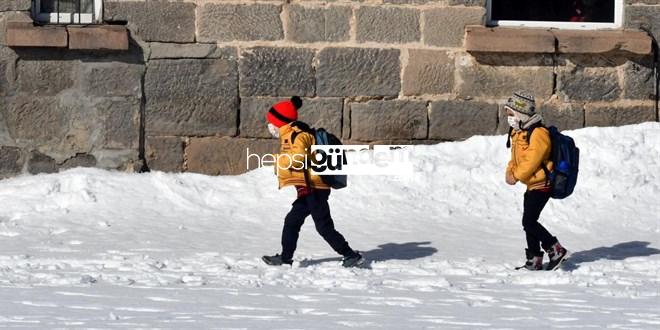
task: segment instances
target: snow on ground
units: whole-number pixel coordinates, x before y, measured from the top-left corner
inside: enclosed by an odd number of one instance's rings
[[[280,229],[295,192],[289,189],[277,190],[271,167],[238,176],[215,177],[193,174],[130,174],[78,168],[58,174],[19,177],[0,181],[0,328],[15,328],[327,329],[358,327],[368,329],[486,329],[574,328],[659,329],[660,320],[660,123],[649,123],[618,128],[590,128],[569,132],[582,150],[580,181],[573,196],[563,201],[552,200],[542,215],[542,221],[574,255],[558,272],[532,272],[511,270],[523,262],[524,239],[520,222],[524,187],[505,185],[503,172],[508,156],[504,136],[472,138],[464,142],[414,147],[415,175],[407,180],[391,177],[351,177],[349,188],[332,193],[330,202],[338,230],[371,261],[366,269],[342,269],[339,259],[315,232],[310,218],[304,226],[293,268],[265,266],[259,256],[279,252]]]

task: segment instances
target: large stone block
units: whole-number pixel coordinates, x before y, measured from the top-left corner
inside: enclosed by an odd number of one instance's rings
[[[96,167],[97,163],[96,157],[90,154],[82,153],[83,154],[78,154],[64,161],[61,166],[58,167],[62,170],[79,167]]]
[[[191,42],[195,41],[195,9],[196,5],[193,3],[152,1],[148,2],[129,1],[115,2],[106,2],[104,5],[104,20],[109,21],[125,21],[136,30],[139,37],[145,41],[178,42]]]
[[[622,66],[623,76],[623,98],[630,99],[638,99],[642,100],[647,99],[653,99],[655,94],[655,85],[653,67],[653,60],[650,56],[645,58],[631,58]]]
[[[443,94],[453,92],[455,64],[454,63],[454,57],[452,53],[444,51],[420,50],[408,50],[408,63],[404,70],[402,87],[404,95]]]
[[[74,73],[78,66],[79,62],[75,61],[47,60],[35,59],[24,60],[20,59],[17,65],[17,86],[19,92],[27,93],[42,96],[51,96],[74,86]]]
[[[146,142],[145,155],[149,169],[154,170],[168,172],[179,172],[183,171],[184,155],[184,140],[180,137],[162,137],[146,136]]]
[[[341,136],[342,122],[343,100],[339,98],[319,98],[311,99],[303,98],[303,105],[298,111],[298,120],[302,121],[313,127],[324,128],[328,131],[338,136]],[[247,137],[270,138],[271,136],[267,129],[266,114],[272,105],[280,101],[285,100],[285,98],[277,98],[268,97],[264,98],[241,98],[241,104],[240,137]]]
[[[660,6],[626,6],[624,13],[625,13],[624,23],[627,28],[650,30],[656,40],[660,40],[660,22],[657,17],[660,17]]]
[[[466,25],[483,25],[485,20],[485,9],[478,7],[449,7],[447,8],[437,8],[425,10],[423,14],[424,25],[423,38],[424,43],[428,45],[446,47],[462,47]]]
[[[498,121],[498,105],[487,103],[471,101],[436,101],[431,103],[431,110],[429,116],[429,138],[433,139],[448,140],[460,140],[468,138],[474,135],[491,135],[495,133]]]
[[[549,98],[553,93],[554,76],[553,61],[550,56],[542,55],[531,56],[513,55],[492,55],[476,58],[468,54],[457,54],[458,58],[456,62],[458,75],[457,88],[458,95],[464,98],[477,97],[484,97],[505,98],[509,96],[515,91],[523,89],[531,92],[539,99]]]
[[[3,116],[6,122],[11,139],[37,145],[57,144],[60,139],[64,136],[68,126],[68,120],[64,113],[59,109],[58,100],[54,97],[38,97],[30,95],[20,95],[13,98],[9,101],[8,107],[1,107],[4,111]]]
[[[370,101],[366,103],[353,103],[349,105],[351,110],[351,140],[367,141],[393,139],[423,139],[427,137],[427,128],[428,124],[427,115],[427,103],[423,101],[414,101],[395,100],[391,101]]]
[[[584,127],[584,107],[580,104],[565,103],[556,101],[544,103],[540,108],[540,112],[543,117],[544,124],[547,126],[555,126],[561,130],[569,130],[578,129]]]
[[[378,7],[364,6],[356,10],[356,26],[357,42],[402,43],[415,42],[420,40],[420,14],[418,9],[394,7]]]
[[[267,4],[217,4],[209,3],[204,5],[199,9],[198,28],[198,37],[201,42],[234,41],[269,40],[281,40],[284,36],[280,14],[282,9],[281,5]]]
[[[25,161],[21,149],[17,147],[5,146],[0,146],[0,178],[8,177],[20,174],[22,170]]]
[[[137,98],[113,98],[102,101],[97,107],[100,112],[100,116],[103,120],[103,129],[104,137],[101,144],[102,147],[108,149],[137,149],[139,144],[140,120],[140,112],[141,100]]]
[[[54,173],[58,171],[57,164],[55,160],[51,157],[38,151],[33,151],[30,155],[28,162],[27,170],[30,174],[49,173]]]
[[[564,101],[612,101],[618,99],[622,92],[617,71],[612,68],[601,68],[589,67],[573,66],[560,69],[557,78],[557,93],[561,96]]]
[[[657,120],[653,102],[640,102],[616,104],[585,104],[585,126],[617,126],[628,125]]]
[[[237,51],[233,48],[219,48],[214,44],[187,44],[165,43],[149,43],[150,53],[150,59],[173,59],[196,58],[218,58],[227,57],[221,53],[231,52],[234,53]]]
[[[278,48],[258,47],[245,50],[242,54],[239,67],[240,77],[239,87],[241,96],[313,96],[315,91],[315,81],[313,63],[314,51],[310,49],[294,48]]]
[[[0,11],[26,11],[31,9],[31,0],[2,0],[0,3]]]
[[[290,5],[288,8],[288,19],[286,22],[286,30],[287,40],[299,43],[328,42],[347,41],[350,37],[350,22],[352,15],[352,8],[348,6],[308,7],[297,5]]]
[[[148,135],[182,136],[215,135],[235,135],[237,130],[238,114],[238,96],[237,92],[238,78],[236,60],[234,56],[230,58],[214,59],[153,60],[149,62],[144,83],[146,102],[146,131]]]
[[[327,48],[320,51],[318,56],[317,77],[317,95],[322,96],[398,96],[400,89],[400,50],[385,49],[339,48]]]
[[[188,171],[213,175],[236,175],[258,167],[259,162],[256,160],[257,156],[250,157],[250,162],[248,165],[248,152],[259,156],[278,153],[279,142],[275,139],[248,139],[209,137],[204,138],[191,138],[186,149],[187,167]],[[273,178],[273,183],[277,179]]]
[[[466,6],[472,6],[485,7],[486,5],[486,0],[448,0],[448,5],[453,6],[457,6],[461,5]]]
[[[142,83],[142,79],[145,69],[145,65],[135,64],[130,64],[118,62],[104,62],[100,63],[88,62],[81,64],[82,70],[82,86],[83,90],[87,95],[103,97],[126,96],[141,97],[142,93],[141,87]]]

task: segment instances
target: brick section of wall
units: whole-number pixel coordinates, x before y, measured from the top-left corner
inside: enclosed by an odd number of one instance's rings
[[[288,8],[288,19],[286,23],[287,40],[298,43],[329,42],[333,42],[348,41],[350,37],[350,22],[352,15],[352,7],[346,6],[310,7],[298,5],[290,5]]]
[[[469,101],[437,101],[431,103],[429,134],[429,138],[433,139],[448,140],[459,140],[466,139],[474,135],[491,135],[495,133],[498,121],[498,108],[497,104]]]
[[[312,63],[315,52],[309,49],[299,48],[284,48],[258,47],[242,50],[240,64],[240,82],[239,87],[241,96],[313,96],[315,92],[315,78]]]
[[[409,8],[385,7],[387,8],[373,7],[369,7],[365,6],[360,8],[356,11],[357,28],[357,42],[402,43],[415,42],[420,40],[420,14],[418,10]]]
[[[349,104],[350,108],[351,124],[351,140],[367,141],[397,139],[405,140],[412,139],[423,139],[427,138],[427,102],[421,101],[408,101],[395,100],[391,101],[370,101],[366,103],[355,103]]]
[[[455,66],[453,53],[444,51],[422,50],[409,50],[407,65],[404,70],[402,91],[404,95],[422,95],[427,94],[434,95],[450,93],[453,91]]]

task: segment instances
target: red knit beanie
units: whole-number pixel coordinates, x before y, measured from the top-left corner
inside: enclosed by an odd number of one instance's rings
[[[277,103],[270,108],[266,116],[268,121],[278,128],[285,125],[297,120],[298,116],[297,110],[302,106],[302,100],[299,96],[295,96],[288,100]]]

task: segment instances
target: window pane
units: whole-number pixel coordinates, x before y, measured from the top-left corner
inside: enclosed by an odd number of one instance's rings
[[[571,22],[589,22],[610,23],[614,23],[614,16],[615,0],[557,0],[553,1],[547,0],[492,0],[492,12],[491,19],[496,20],[542,21]]]
[[[41,0],[41,13],[56,13],[58,12],[63,13],[92,13],[93,5],[93,0]]]

